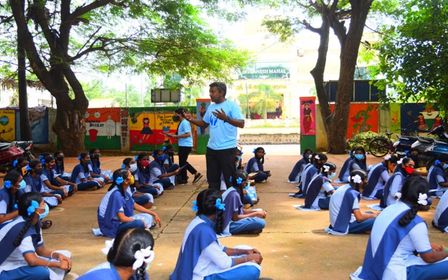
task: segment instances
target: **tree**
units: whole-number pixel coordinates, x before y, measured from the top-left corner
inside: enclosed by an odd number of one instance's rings
[[[9,6],[1,6],[3,15],[0,19],[13,17],[18,34],[28,59],[30,70],[56,99],[57,109],[56,121],[53,129],[58,136],[63,152],[72,155],[84,149],[85,126],[83,119],[88,106],[88,101],[76,73],[82,69],[98,70],[108,72],[123,68],[133,72],[139,71],[154,75],[165,75],[173,72],[192,82],[209,78],[227,78],[229,71],[236,67],[242,67],[247,59],[246,53],[235,51],[227,41],[221,41],[205,27],[197,8],[185,0],[134,0],[93,0],[80,5],[80,1],[62,0],[51,1],[41,0],[9,0]],[[0,45],[3,51],[8,50],[8,42],[16,42],[17,38],[12,38],[12,34],[2,29]]]
[[[320,39],[318,51],[318,57],[315,66],[310,72],[313,77],[320,106],[321,113],[327,138],[329,153],[345,153],[345,142],[348,122],[350,99],[353,93],[353,88],[354,74],[361,40],[364,28],[373,0],[345,0],[341,1],[335,0],[326,1],[322,0],[310,1],[285,1],[295,9],[297,5],[305,10],[311,17],[315,16],[319,16],[321,20],[320,28],[313,26],[309,21],[295,17],[281,18],[264,21],[270,31],[280,34],[282,39],[286,39],[292,36],[303,28],[305,28],[319,35]],[[333,112],[330,109],[328,99],[324,85],[324,73],[326,62],[328,48],[330,29],[334,32],[341,46],[340,57],[340,67],[335,108]]]
[[[433,102],[446,110],[448,102],[448,2],[444,0],[408,0],[403,2],[394,10],[395,20],[394,25],[384,25],[381,29],[381,40],[373,46],[379,57],[379,72],[385,75],[382,85],[395,89],[394,95],[386,96],[390,99],[406,102],[413,101],[422,101]]]
[[[242,113],[247,116],[247,109],[251,113],[255,113],[261,116],[265,119],[267,119],[267,112],[275,112],[276,107],[278,103],[283,101],[283,95],[277,92],[275,92],[274,88],[270,85],[263,84],[259,84],[255,90],[251,90],[248,94],[242,94],[238,96],[238,100],[242,107]]]

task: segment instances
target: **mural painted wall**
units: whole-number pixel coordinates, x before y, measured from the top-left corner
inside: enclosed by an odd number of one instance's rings
[[[379,104],[366,103],[362,104],[352,103],[350,106],[349,113],[347,134],[347,138],[351,138],[355,134],[368,131],[379,132]],[[330,108],[333,112],[334,108],[334,104],[330,104]]]
[[[49,144],[49,115],[47,107],[34,107],[28,109],[29,115],[29,119],[31,128],[32,138],[34,144]],[[20,126],[20,111],[16,108],[16,139],[21,139]]]
[[[87,149],[95,148],[99,148],[107,150],[121,150],[121,127],[120,108],[89,108],[87,111],[85,120],[86,124],[86,130],[85,145]]]
[[[426,104],[418,103],[409,103],[405,104],[401,104],[400,112],[401,114],[401,129],[410,132],[419,130],[424,131],[433,128],[433,127],[441,124],[441,119],[439,115],[439,111],[436,105],[427,103]]]
[[[13,109],[2,109],[4,110],[0,110],[0,141],[8,142],[13,141],[16,139],[15,118],[15,110]]]
[[[316,133],[316,104],[315,102],[316,98],[314,97],[300,97],[300,118],[301,122],[300,127],[300,134],[303,135],[315,135]]]

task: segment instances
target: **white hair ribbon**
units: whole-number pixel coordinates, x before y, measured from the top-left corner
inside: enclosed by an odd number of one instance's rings
[[[394,196],[396,199],[396,200],[400,200],[402,196],[402,193],[400,192],[396,192]]]
[[[101,250],[103,254],[107,255],[111,248],[112,248],[114,241],[114,239],[110,240],[106,240],[105,243],[105,247],[102,249]]]
[[[330,166],[329,165],[325,165],[323,166],[324,172],[329,172],[330,170]]]
[[[419,193],[418,201],[417,203],[421,205],[426,206],[428,203],[427,199],[428,197],[426,193],[425,194]]]
[[[388,154],[384,157],[384,161],[385,159],[386,161],[391,159],[391,155],[389,154]]]
[[[143,265],[143,263],[149,264],[154,260],[155,256],[155,254],[153,250],[151,250],[151,246],[150,246],[145,249],[141,249],[135,252],[134,256],[136,260],[135,261],[133,264],[133,270],[136,270]]]
[[[320,160],[320,159],[319,155],[315,155],[315,159]]]
[[[402,164],[403,158],[401,158],[401,159],[397,161],[397,164]]]
[[[354,176],[349,177],[349,179],[354,183],[358,183],[356,184],[362,183],[362,179],[360,175],[357,174]]]

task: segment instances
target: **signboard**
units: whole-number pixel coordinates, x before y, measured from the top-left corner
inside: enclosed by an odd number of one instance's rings
[[[249,69],[248,69],[240,75],[240,79],[286,79],[290,78],[290,70],[282,66],[266,66],[264,67],[256,67]]]
[[[0,141],[5,142],[10,142],[15,140],[15,110],[11,109],[12,110],[5,109],[4,110],[0,110]]]
[[[160,102],[173,102],[177,103],[180,102],[180,89],[174,89],[176,90],[159,88],[160,89],[152,89],[151,92],[151,102],[155,103]]]

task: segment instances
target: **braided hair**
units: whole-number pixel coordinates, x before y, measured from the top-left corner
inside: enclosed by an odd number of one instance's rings
[[[152,235],[149,231],[139,228],[133,228],[125,230],[119,231],[114,241],[112,246],[107,255],[107,259],[113,266],[124,267],[132,267],[135,261],[135,253],[141,249],[145,249],[149,247],[153,250],[154,248],[154,239]],[[145,262],[135,271],[135,276],[137,280],[141,280],[145,279],[146,270],[147,266]]]
[[[198,208],[197,215],[206,215],[204,216],[216,215],[215,228],[215,232],[220,235],[223,231],[223,221],[224,223],[223,211],[216,208],[216,203],[217,199],[221,199],[221,195],[219,191],[210,188],[200,192],[197,197],[197,206]]]
[[[113,181],[111,185],[108,190],[109,191],[113,189],[116,186],[124,198],[125,195],[125,192],[123,188],[123,182],[117,184],[117,179],[118,177],[122,177],[123,181],[127,179],[128,177],[129,171],[126,169],[118,169],[113,172],[113,176],[112,177]]]
[[[19,203],[18,207],[19,215],[25,219],[25,225],[20,231],[13,243],[14,246],[17,247],[20,245],[25,235],[28,231],[31,226],[32,226],[34,217],[37,215],[35,211],[30,215],[28,215],[28,207],[31,205],[32,201],[36,201],[40,204],[42,201],[42,197],[40,193],[34,192],[30,192],[22,195],[19,199]],[[39,242],[41,237],[40,232],[40,223],[36,223],[34,226],[35,228],[37,239],[36,241]]]
[[[358,191],[360,191],[361,187],[363,187],[367,179],[367,172],[361,169],[354,169],[350,174],[349,180],[349,184],[355,189]],[[357,176],[359,176],[361,180],[361,182],[357,182]]]
[[[6,188],[9,198],[9,202],[7,206],[7,210],[8,212],[12,211],[13,208],[15,203],[17,202],[16,192],[12,192],[12,186],[16,185],[19,181],[19,180],[22,176],[17,170],[13,169],[9,171],[4,178],[4,183],[5,181],[9,181],[11,182],[11,186],[10,188]]]
[[[419,196],[421,194],[427,194],[429,190],[429,185],[427,181],[423,178],[419,176],[408,176],[405,181],[401,193],[402,193],[401,200],[402,201],[407,204],[412,208],[404,214],[399,221],[399,225],[404,227],[408,225],[415,217],[420,207],[420,204],[418,204]]]
[[[239,170],[237,171],[236,172],[234,177],[233,175],[233,180],[232,184],[235,188],[236,190],[239,194],[242,199],[244,195],[243,193],[243,189],[245,186],[246,181],[247,183],[247,173],[243,171]]]

